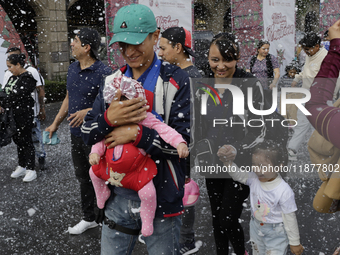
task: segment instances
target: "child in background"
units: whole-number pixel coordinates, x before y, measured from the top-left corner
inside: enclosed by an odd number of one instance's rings
[[[286,66],[285,71],[286,72],[284,76],[282,76],[280,80],[278,85],[279,89],[279,97],[280,99],[281,88],[285,88],[290,87],[294,79],[296,74],[300,73],[300,69],[297,62],[293,61],[293,62]],[[283,116],[287,119],[292,119],[296,121],[297,121],[297,106],[294,104],[288,104],[286,107],[286,116]],[[287,99],[299,99],[304,97],[305,95],[301,93],[288,93],[286,96]],[[289,125],[293,126],[297,123],[293,121],[289,121]],[[302,82],[300,81],[297,85],[296,87],[300,87],[302,86]]]
[[[110,149],[106,148],[104,139],[92,146],[91,153],[89,157],[89,161],[92,166],[90,170],[90,176],[93,183],[97,199],[97,204],[100,209],[104,208],[105,203],[112,193],[106,183],[107,182],[115,186],[136,190],[141,200],[141,206],[140,213],[142,221],[142,234],[149,237],[153,232],[153,223],[156,207],[156,191],[152,179],[157,173],[157,168],[155,163],[144,150],[136,147],[131,143],[116,146]],[[184,158],[188,156],[189,152],[186,143],[180,134],[166,124],[157,119],[152,113],[148,112],[147,118],[139,123],[139,124],[156,130],[162,139],[177,149],[179,158]],[[105,101],[110,104],[114,100],[118,100],[115,97],[119,88],[122,92],[122,96],[121,100],[125,98],[129,99],[141,97],[145,98],[145,91],[140,83],[130,78],[124,76],[120,76],[113,79],[112,83],[106,84],[103,92]]]
[[[297,63],[293,61],[293,62],[286,66],[285,70],[286,74],[282,76],[279,82],[279,90],[281,90],[281,88],[287,87],[291,87],[291,85],[295,77],[295,75],[299,73],[300,72],[300,68],[298,67],[298,63]],[[302,82],[300,81],[296,87],[300,87],[302,86]]]
[[[254,172],[240,171],[235,164],[223,159],[232,149],[229,145],[225,145],[218,151],[218,155],[226,167],[231,166],[232,171],[229,171],[230,176],[236,181],[250,186],[250,196],[251,210],[252,214],[250,224],[250,240],[252,244],[253,254],[256,255],[270,254],[283,255],[287,254],[288,244],[290,245],[291,252],[296,255],[301,255],[304,249],[300,243],[300,239],[297,220],[295,212],[297,208],[294,197],[294,193],[290,187],[282,178],[277,170],[286,165],[288,160],[287,151],[271,141],[265,141],[255,146],[252,157],[253,167]]]

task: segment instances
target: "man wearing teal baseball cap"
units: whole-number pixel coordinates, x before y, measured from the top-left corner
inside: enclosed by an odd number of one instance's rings
[[[157,24],[153,13],[146,5],[133,4],[128,6],[122,7],[119,11],[120,16],[118,12],[114,20],[114,24],[113,31],[114,34],[110,42],[110,45],[116,42],[123,42],[129,44],[136,45],[141,44],[145,40],[149,33],[154,33],[157,29]]]
[[[162,254],[167,255],[180,254],[179,237],[183,207],[182,199],[184,194],[185,171],[185,160],[179,160],[176,149],[163,141],[155,130],[143,126],[137,123],[146,118],[146,111],[151,111],[162,120],[181,134],[188,144],[190,140],[190,82],[188,74],[176,66],[166,63],[158,59],[153,49],[157,42],[160,33],[153,13],[146,5],[132,4],[123,7],[118,11],[114,20],[113,36],[110,45],[118,42],[121,53],[127,64],[105,79],[105,83],[98,95],[91,110],[85,118],[82,128],[82,136],[85,143],[92,145],[104,138],[109,149],[120,144],[132,143],[136,147],[144,149],[156,163],[158,173],[153,179],[157,195],[157,206],[153,223],[153,234],[144,238],[149,254],[156,255]],[[110,185],[111,195],[105,205],[105,216],[103,221],[101,245],[101,255],[118,254],[131,254],[141,228],[141,223],[139,211],[140,205],[140,200],[137,192],[123,187],[114,187]],[[105,103],[103,97],[103,90],[112,83],[113,79],[123,75],[132,78],[142,83],[145,90],[147,101],[139,98],[119,102],[121,94],[119,90],[110,104]]]

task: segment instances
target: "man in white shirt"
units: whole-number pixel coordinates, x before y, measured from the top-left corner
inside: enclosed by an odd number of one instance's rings
[[[297,86],[298,82],[302,81],[302,87],[309,90],[313,82],[315,77],[319,71],[321,64],[323,60],[326,56],[328,52],[325,48],[321,46],[321,39],[316,33],[312,32],[311,33],[307,33],[304,37],[299,43],[306,54],[306,60],[303,69],[303,71],[296,75],[291,85],[293,87]],[[289,160],[293,161],[297,161],[297,153],[300,146],[305,139],[306,141],[306,135],[311,129],[312,131],[312,126],[309,122],[306,116],[299,110],[297,112],[297,120],[298,124],[294,128],[294,133],[291,139],[288,144],[288,148]],[[339,90],[340,84],[340,80],[339,78],[334,94],[334,99],[336,99]],[[307,140],[310,138],[308,136]]]
[[[31,94],[35,102],[34,109],[34,126],[32,130],[32,138],[35,148],[36,155],[38,159],[40,171],[45,169],[45,160],[46,154],[44,150],[43,142],[41,133],[40,128],[40,121],[44,121],[46,117],[44,100],[45,96],[44,85],[44,80],[37,70],[37,69],[27,64],[23,67],[30,72],[36,81],[36,90]],[[6,54],[10,55],[13,54],[21,54],[21,50],[16,47],[12,47],[7,50]],[[4,87],[7,83],[12,74],[8,69],[5,73],[4,78],[2,85]]]

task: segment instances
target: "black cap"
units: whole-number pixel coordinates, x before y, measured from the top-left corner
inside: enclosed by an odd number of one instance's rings
[[[16,47],[11,47],[13,48],[8,48],[6,52],[6,54],[12,52],[17,51],[21,52],[20,48]]]
[[[190,32],[182,27],[172,27],[170,28],[169,28],[163,32],[162,33],[162,37],[169,40],[175,43],[180,43],[183,47],[188,53],[190,55],[194,57],[197,57],[191,48],[192,39],[191,34]]]
[[[91,46],[91,50],[93,53],[96,59],[99,59],[98,55],[98,51],[101,41],[101,39],[99,33],[98,34],[97,30],[89,28],[82,28],[77,35],[79,38],[83,46],[87,45],[87,44]]]

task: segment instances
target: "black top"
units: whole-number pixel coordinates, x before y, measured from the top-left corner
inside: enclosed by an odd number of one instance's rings
[[[210,96],[208,97],[207,104],[207,115],[200,115],[200,96],[195,93],[195,134],[194,138],[197,142],[202,139],[207,138],[212,141],[215,146],[212,150],[216,153],[220,146],[226,144],[230,144],[236,148],[237,152],[235,163],[239,166],[244,166],[251,165],[251,151],[254,146],[260,142],[259,138],[264,137],[264,127],[251,127],[246,125],[242,125],[243,120],[256,119],[261,118],[249,111],[247,103],[248,91],[248,87],[253,89],[252,101],[254,108],[260,110],[264,104],[262,94],[262,86],[259,84],[257,79],[252,74],[248,73],[241,69],[236,68],[231,84],[235,85],[241,89],[245,98],[244,102],[245,116],[233,115],[233,101],[234,99],[229,90],[225,90],[224,94],[220,95],[223,107],[217,105],[216,107]],[[213,128],[213,119],[224,119],[228,120],[228,125],[217,125]],[[214,87],[214,79],[203,79],[202,82]],[[231,118],[233,122],[239,124],[230,125]],[[205,93],[198,89],[198,93]],[[202,87],[202,84],[198,84],[197,87]]]
[[[190,66],[183,69],[183,70],[187,72],[190,78],[202,78],[202,76],[197,68],[193,65]]]
[[[3,90],[3,96],[0,100],[0,106],[6,108],[12,108],[14,116],[18,116],[19,115],[23,116],[31,113],[31,111],[33,115],[33,111],[32,107],[34,106],[34,101],[31,94],[36,87],[36,81],[30,73],[31,72],[25,72],[18,76],[11,76],[8,81]]]

